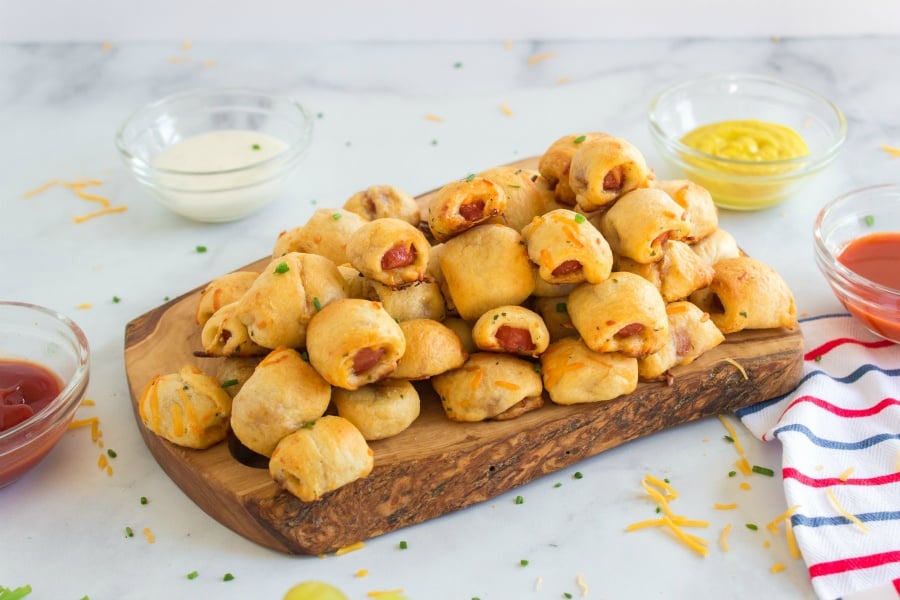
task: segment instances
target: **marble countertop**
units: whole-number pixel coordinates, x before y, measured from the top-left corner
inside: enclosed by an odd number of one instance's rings
[[[32,585],[34,598],[280,598],[293,584],[310,579],[329,581],[357,600],[376,590],[402,589],[412,599],[578,598],[590,598],[814,597],[803,560],[790,559],[784,541],[746,530],[743,523],[766,523],[787,508],[779,479],[758,478],[748,493],[729,485],[727,474],[735,458],[717,418],[701,420],[621,446],[474,507],[364,542],[362,549],[341,556],[301,557],[279,554],[249,542],[206,515],[167,477],[144,445],[135,422],[122,360],[125,324],[166,301],[268,254],[279,231],[303,223],[316,207],[340,206],[352,193],[375,183],[389,183],[416,194],[477,170],[538,154],[565,133],[604,130],[626,138],[644,151],[650,165],[664,171],[648,135],[645,111],[655,91],[676,80],[713,71],[744,71],[783,77],[822,92],[842,108],[850,125],[846,145],[834,164],[790,201],[763,212],[719,214],[722,227],[732,232],[747,252],[776,267],[794,290],[800,312],[813,315],[841,309],[814,265],[811,232],[814,215],[827,200],[859,187],[898,181],[900,162],[879,147],[900,144],[900,77],[883,66],[900,64],[900,38],[700,40],[696,39],[596,42],[277,45],[253,44],[0,44],[0,114],[3,216],[0,220],[1,298],[47,305],[74,318],[84,328],[94,352],[88,397],[97,404],[80,408],[79,417],[99,416],[105,448],[101,450],[86,430],[72,430],[38,468],[0,492],[0,513],[3,517],[0,586]],[[169,93],[201,86],[250,86],[294,95],[316,115],[314,142],[289,190],[268,208],[238,223],[200,225],[167,212],[133,181],[119,161],[112,141],[118,126],[138,106]],[[715,549],[702,559],[657,530],[626,533],[624,527],[653,513],[639,483],[646,473],[669,478],[682,493],[681,512],[709,519],[712,546],[725,522],[734,522],[730,553]],[[22,195],[52,179],[102,179],[95,191],[128,210],[77,224],[71,219],[95,208],[61,187],[26,199]],[[755,442],[743,428],[739,432],[753,463],[779,467],[779,444]],[[104,449],[115,450],[111,476],[97,466]],[[730,515],[711,510],[713,501],[740,503]],[[787,565],[782,573],[769,572],[776,561]],[[546,53],[547,59],[530,65],[529,57]],[[140,532],[147,527],[155,534],[152,544]]]

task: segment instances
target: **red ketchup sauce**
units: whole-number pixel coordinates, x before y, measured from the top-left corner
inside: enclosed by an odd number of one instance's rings
[[[871,281],[893,290],[900,294],[900,232],[882,232],[866,235],[851,241],[843,248],[837,258],[840,263],[857,274]],[[896,300],[887,294],[880,294],[876,292],[867,292],[857,289],[855,292],[873,302],[885,307],[884,314],[877,314],[861,306],[847,305],[848,310],[862,320],[873,330],[895,340],[900,339],[900,322],[890,317],[890,313],[900,310]]]
[[[62,384],[55,374],[43,366],[28,361],[0,360],[0,432],[9,429],[31,417],[49,404],[62,391]]]

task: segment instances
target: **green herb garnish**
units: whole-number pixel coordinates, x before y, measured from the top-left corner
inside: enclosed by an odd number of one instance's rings
[[[573,141],[573,143],[578,144],[579,144],[585,141],[586,140],[586,136],[584,135],[583,135],[576,137]]]
[[[748,313],[746,311],[742,311],[738,314],[743,317],[746,318],[748,317]]]
[[[725,435],[724,434],[723,439],[729,443],[734,443],[734,439],[729,435]]]
[[[567,303],[565,302],[558,302],[555,308],[557,313],[563,313],[567,312]]]
[[[520,561],[520,565],[523,566],[527,566],[529,563],[530,562],[526,559],[521,559]]]
[[[750,523],[748,523],[745,525],[747,529],[754,531],[756,531],[758,530],[758,526],[756,524]]]
[[[822,357],[820,354],[818,357],[817,355],[814,359],[815,362],[821,362],[822,358]]]
[[[302,429],[308,429],[314,427],[315,423],[314,421],[306,421],[308,422],[304,422],[301,426]]]
[[[141,496],[140,499],[140,504],[143,505],[147,505],[149,502],[148,498],[145,496]]]
[[[197,253],[203,253],[207,252],[207,247],[202,245],[198,245],[195,249]]]
[[[314,297],[313,299],[313,303],[314,307],[317,312],[322,310],[322,306],[320,301],[318,297]]]
[[[755,473],[767,476],[774,476],[774,471],[768,468],[756,465],[753,465],[751,470]]]
[[[399,542],[399,549],[403,550],[408,549],[408,543],[404,540]]]
[[[114,303],[118,303],[121,301],[120,297],[116,296],[113,296],[112,298],[112,302]]]
[[[517,495],[515,499],[515,504],[520,505],[524,503],[524,497],[520,495]]]
[[[223,581],[227,582],[230,581],[234,580],[234,575],[230,573],[226,573],[223,577]]]
[[[463,63],[458,61],[453,64],[454,68],[458,69],[462,67]]]
[[[112,449],[108,449],[107,451],[107,455],[111,458],[115,458],[117,457],[117,453]]]
[[[575,222],[579,224],[584,223],[586,219],[584,215],[580,214],[576,214],[574,218]]]
[[[221,385],[222,388],[226,388],[231,387],[238,384],[240,382],[236,379],[229,379],[227,380],[222,382]]]
[[[134,537],[134,533],[132,528],[130,526],[126,526],[125,531],[126,538],[127,537]]]
[[[340,213],[333,213],[332,216],[333,220],[338,220],[342,218],[342,214]]]
[[[579,479],[579,480],[583,478],[583,474],[581,472],[577,471],[576,471],[573,476],[575,479]]]
[[[252,149],[256,151],[260,150],[260,145],[258,144],[253,144],[252,147]]]
[[[562,483],[558,482],[556,483],[555,483],[553,487],[556,488],[558,488],[562,486]]]
[[[736,471],[732,471],[734,470],[730,471],[729,470],[728,477],[732,478],[736,476],[737,475]]]
[[[866,215],[864,218],[866,225],[870,227],[874,225],[875,220],[874,216],[870,215]]]
[[[187,578],[190,580],[196,579],[199,575],[199,574],[196,570],[187,574]]]
[[[276,274],[282,274],[288,272],[290,269],[287,263],[285,262],[281,262],[275,267],[274,272]]]
[[[30,594],[32,591],[31,585],[24,585],[26,586],[21,586],[14,589],[10,589],[0,586],[0,600],[19,600]]]
[[[475,174],[474,173],[470,173],[465,179],[466,182],[470,182],[475,178]]]

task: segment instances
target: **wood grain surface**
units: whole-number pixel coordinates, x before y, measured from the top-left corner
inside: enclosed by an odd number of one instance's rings
[[[609,402],[571,406],[554,405],[549,401],[540,409],[509,421],[461,423],[448,421],[429,383],[416,383],[422,399],[421,415],[409,429],[392,438],[371,442],[376,465],[369,476],[330,493],[317,502],[305,503],[277,487],[265,468],[253,468],[236,461],[224,442],[202,452],[175,446],[144,428],[136,405],[146,384],[157,374],[175,372],[184,365],[193,365],[213,375],[220,359],[195,357],[194,352],[201,349],[195,315],[200,287],[131,321],[125,330],[125,364],[136,421],[147,446],[166,473],[203,511],[244,537],[274,550],[295,554],[320,554],[436,517],[485,500],[621,444],[682,423],[747,406],[791,391],[802,376],[803,342],[799,330],[757,330],[737,333],[690,365],[674,369],[672,383],[640,383],[634,393]],[[260,270],[268,261],[267,257],[238,270]]]

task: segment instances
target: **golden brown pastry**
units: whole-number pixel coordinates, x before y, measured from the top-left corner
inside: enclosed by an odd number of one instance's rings
[[[308,324],[307,349],[311,364],[331,385],[352,390],[377,381],[389,375],[395,370],[398,361],[405,351],[405,338],[399,325],[378,302],[358,299],[343,299],[330,304],[317,313]]]
[[[328,408],[331,397],[331,387],[296,350],[288,348],[278,348],[268,354],[245,382],[233,400],[231,416],[231,427],[236,437],[248,448],[268,457],[282,438],[322,416]]]
[[[401,322],[413,319],[431,319],[442,321],[446,314],[446,304],[439,285],[436,281],[430,280],[421,281],[399,287],[391,287],[372,280],[366,279],[366,286],[365,298],[381,302],[385,310],[396,320]]]
[[[217,380],[205,374],[195,367],[185,366],[176,373],[155,376],[146,386],[139,401],[139,413],[142,423],[157,435],[177,445],[197,449],[205,449],[225,439],[232,407],[232,400]]]
[[[720,344],[724,341],[724,336],[711,320],[709,315],[687,300],[667,304],[666,310],[669,323],[669,340],[660,350],[638,360],[638,373],[642,379],[652,379],[662,376],[672,367],[689,364],[702,354]]]
[[[368,220],[372,220],[384,218],[397,218],[418,227],[421,220],[421,210],[415,199],[406,192],[396,187],[388,185],[374,185],[352,195],[344,204],[344,209],[355,213]]]
[[[261,346],[272,349],[282,346],[297,348],[305,345],[307,323],[317,311],[332,302],[346,297],[345,280],[333,262],[325,257],[313,254],[291,252],[271,261],[257,278],[239,303],[239,317],[247,329],[250,339]]]
[[[393,218],[384,218],[368,222],[354,232],[350,237],[347,248],[348,259],[352,266],[365,276],[386,285],[398,286],[423,280],[429,260],[430,245],[422,232],[414,226],[402,220]]]
[[[534,299],[533,303],[533,307],[536,312],[541,315],[550,335],[550,341],[553,342],[566,337],[578,337],[578,333],[573,324],[569,315],[567,306],[568,295],[556,297],[539,297]]]
[[[531,264],[520,234],[512,228],[497,224],[485,224],[469,230],[445,242],[440,253],[440,268],[447,288],[448,304],[452,302],[461,317],[467,320],[475,320],[488,310],[498,306],[522,303],[531,293],[534,287]]]
[[[668,240],[679,240],[690,234],[690,226],[686,220],[685,210],[661,190],[653,188],[642,188],[625,194],[600,218],[600,230],[616,256],[625,256],[641,263],[649,263],[661,260]]]
[[[420,400],[417,390],[408,380],[386,380],[351,391],[335,387],[332,399],[340,416],[351,422],[363,435],[366,440],[376,440],[383,439],[399,434],[410,426],[418,417],[420,410]]]
[[[507,208],[507,198],[501,186],[484,177],[470,176],[463,180],[451,182],[438,190],[428,203],[428,225],[432,235],[438,242],[443,242],[460,233],[500,215]]]
[[[663,190],[678,204],[685,209],[687,220],[690,226],[690,232],[685,238],[686,243],[693,243],[710,235],[718,226],[718,214],[717,209],[708,190],[700,185],[688,180],[659,180],[654,182],[654,187]]]
[[[704,260],[711,265],[713,265],[720,260],[726,258],[734,258],[745,255],[740,249],[734,237],[728,232],[722,229],[717,229],[706,237],[699,241],[691,245],[691,249]]]
[[[590,133],[588,134],[575,134],[563,136],[552,143],[542,155],[539,161],[538,170],[553,189],[556,201],[567,206],[574,206],[576,202],[576,196],[569,184],[569,176],[572,158],[583,143],[589,138],[607,136],[607,134],[599,133]]]
[[[322,208],[316,210],[304,225],[281,233],[277,239],[273,251],[272,258],[277,258],[291,252],[301,252],[321,255],[328,258],[338,266],[348,262],[346,247],[350,236],[367,221],[355,213],[342,209]]]
[[[715,273],[709,286],[692,294],[689,299],[710,315],[711,319],[725,335],[746,329],[761,329],[782,327],[792,329],[797,326],[796,308],[794,298],[788,286],[776,270],[754,258],[743,256],[736,258],[721,259],[713,265]]]
[[[443,323],[430,319],[415,319],[399,322],[406,344],[406,348],[398,363],[395,371],[391,374],[391,378],[412,380],[425,379],[456,368],[462,365],[468,357],[468,352],[464,350],[462,341],[455,331]]]
[[[634,146],[623,139],[611,136],[591,136],[581,143],[572,158],[569,175],[569,185],[575,194],[577,205],[586,212],[595,211],[610,204],[628,192],[648,185],[651,173],[641,152]]]
[[[598,353],[591,350],[579,338],[566,338],[555,342],[541,355],[541,369],[544,386],[553,402],[557,404],[569,405],[611,400],[636,389],[638,381],[638,362],[636,358],[627,356],[617,352]]]
[[[233,398],[240,390],[245,382],[252,375],[256,368],[263,358],[262,356],[255,356],[251,357],[228,357],[221,361],[216,372],[216,378],[220,383],[221,387]]]
[[[431,378],[432,386],[441,399],[445,413],[450,420],[464,422],[474,422],[492,419],[503,419],[504,414],[511,411],[518,416],[517,408],[526,407],[533,409],[541,406],[542,382],[534,364],[524,359],[507,354],[485,353],[473,353],[462,367]]]
[[[507,199],[507,203],[502,215],[502,223],[519,231],[535,217],[545,212],[547,204],[553,200],[553,191],[549,184],[537,171],[513,166],[501,166],[484,171],[477,174],[497,184],[503,189]]]
[[[200,338],[203,351],[210,356],[223,356],[227,357],[236,356],[262,356],[268,353],[268,349],[254,342],[250,337],[246,325],[240,320],[241,308],[240,302],[234,302],[223,306],[214,313],[203,325]]]
[[[472,324],[459,317],[448,317],[442,323],[452,330],[459,337],[463,349],[467,355],[472,354],[478,351],[473,338],[472,331]]]
[[[589,282],[598,283],[606,279],[612,271],[613,258],[610,246],[598,230],[589,222],[585,216],[567,209],[559,209],[534,218],[522,231],[529,256],[534,263],[538,265],[540,278],[554,284]]]
[[[354,425],[342,417],[329,415],[312,422],[281,440],[273,452],[269,464],[269,473],[276,483],[302,501],[311,502],[318,500],[326,494],[370,474],[374,465],[373,453],[363,436]]]
[[[238,301],[250,287],[259,273],[248,271],[236,271],[217,278],[208,283],[200,294],[196,316],[197,323],[202,327],[211,316],[223,306]]]
[[[709,285],[713,276],[713,267],[694,252],[686,243],[679,241],[669,241],[666,246],[662,260],[653,263],[643,264],[626,257],[618,257],[614,265],[617,270],[630,272],[640,275],[652,283],[659,289],[664,301],[668,303],[687,298],[693,292]]]
[[[567,283],[557,284],[548,282],[542,278],[538,267],[534,264],[533,269],[534,288],[532,292],[532,296],[537,298],[566,296],[579,285],[577,283]]]
[[[635,357],[645,356],[660,349],[668,338],[668,322],[664,303],[658,290],[648,281],[638,275],[626,272],[613,272],[609,279],[599,284],[582,284],[569,295],[567,307],[573,323],[588,347],[597,352],[618,352]]]
[[[516,305],[505,305],[488,310],[476,322],[472,330],[473,338],[478,348],[485,351],[510,353],[523,356],[538,357],[549,345],[549,332],[540,315],[526,308]]]
[[[371,284],[371,280],[365,277],[357,270],[348,264],[344,264],[337,267],[346,284],[347,297],[352,298],[357,298],[370,299]]]

